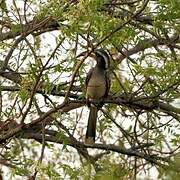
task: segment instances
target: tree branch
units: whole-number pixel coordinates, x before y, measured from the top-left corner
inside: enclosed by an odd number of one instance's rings
[[[35,20],[32,21],[27,24],[24,24],[22,25],[23,31],[27,32],[25,31],[32,29],[31,33],[35,33],[35,35],[39,35],[46,32],[51,31],[58,30],[60,26],[59,25],[57,21],[53,18],[51,17],[47,17],[50,18],[51,18],[51,20],[47,22],[47,23],[42,26],[39,26],[39,23],[43,21],[45,20],[43,20],[39,21]],[[21,26],[20,24],[16,25],[12,25],[14,30],[15,29],[17,30],[15,31],[11,31],[4,33],[0,33],[0,41],[9,40],[9,39],[13,39],[21,34],[22,31]],[[36,27],[35,29],[33,28]],[[45,19],[47,19],[46,17]]]
[[[124,148],[120,148],[120,147],[113,144],[96,144],[88,146],[83,143],[76,140],[77,141],[74,141],[70,138],[68,137],[66,138],[70,140],[65,142],[67,143],[66,144],[77,149],[78,148],[85,148],[98,149],[102,150],[111,151],[126,155],[131,156],[138,157],[146,160],[151,163],[153,163],[164,168],[167,168],[167,165],[160,163],[159,160],[161,160],[165,162],[167,161],[167,159],[160,157],[159,157],[156,155],[150,154],[146,154],[139,150],[132,148],[128,149]],[[20,137],[27,139],[34,139],[41,142],[42,140],[42,135],[38,133],[25,133]],[[52,136],[45,136],[45,140],[50,142],[54,142],[59,144],[63,144],[64,140],[59,137],[51,135]],[[144,148],[154,145],[152,144],[144,145],[143,143],[142,147],[140,146],[137,148]]]
[[[59,111],[59,112],[64,113],[82,106],[82,103],[71,103],[67,102],[69,103],[63,103],[52,109],[43,114],[38,118],[31,122],[27,124],[18,124],[14,127],[9,129],[6,133],[2,132],[4,133],[0,134],[0,143],[2,143],[4,142],[15,135],[16,135],[24,130],[29,128],[30,127],[37,125],[39,123],[44,121],[49,122],[53,120],[54,119],[50,116],[53,114]]]
[[[143,40],[134,47],[128,50],[123,51],[123,52],[116,57],[117,62],[119,62],[119,63],[124,59],[132,55],[145,50],[146,49],[153,47],[159,46],[162,45],[167,45],[171,44],[172,46],[176,44],[176,43],[180,43],[180,38],[178,34],[177,34],[173,35],[173,36],[169,38],[169,40],[161,38],[162,39],[157,39],[151,40],[153,39],[147,39]]]
[[[119,105],[126,106],[130,108],[140,109],[150,111],[157,109],[170,113],[175,113],[170,115],[176,119],[179,120],[179,116],[175,114],[180,114],[180,109],[164,102],[156,100],[154,100],[154,98],[150,96],[151,97],[141,97],[141,96],[134,98],[131,97],[131,95],[127,96],[128,95],[121,95],[121,97],[110,97],[106,99],[103,100],[104,103],[110,103]],[[82,98],[82,100],[77,100],[82,94],[74,94],[70,93],[69,96],[71,98],[77,99],[75,100],[71,100],[69,101],[75,103],[79,103],[82,105],[80,106],[85,105],[85,99]],[[16,86],[1,86],[1,91],[19,91],[20,89],[20,87]],[[51,95],[61,96],[65,96],[65,92],[61,92],[57,90],[57,92],[55,91],[50,92]],[[45,93],[41,90],[37,90],[37,93],[43,94]],[[92,100],[93,103],[99,103],[99,101],[94,101]],[[61,90],[63,90],[62,87]]]

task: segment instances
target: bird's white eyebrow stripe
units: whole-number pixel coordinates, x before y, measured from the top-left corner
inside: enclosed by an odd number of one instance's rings
[[[102,56],[105,61],[105,66],[107,68],[109,67],[109,55],[107,54],[107,56],[103,53],[101,51],[96,52],[101,56]],[[108,56],[108,57],[107,57]]]

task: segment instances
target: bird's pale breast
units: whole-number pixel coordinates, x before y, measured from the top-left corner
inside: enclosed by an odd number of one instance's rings
[[[86,94],[89,98],[94,99],[98,99],[104,96],[106,91],[106,82],[104,76],[104,74],[100,74],[100,72],[98,71],[94,71],[92,74],[92,75],[88,83],[87,88]]]

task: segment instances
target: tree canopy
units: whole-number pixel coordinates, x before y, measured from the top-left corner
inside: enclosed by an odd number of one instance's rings
[[[0,0],[0,77],[0,169],[1,178],[56,179],[139,179],[162,178],[176,179],[180,178],[180,81],[180,39],[179,34],[180,4],[178,0],[71,0],[42,0],[38,1],[32,0]],[[106,104],[99,110],[96,143],[92,146],[84,144],[85,131],[87,126],[88,110],[86,105],[84,84],[87,73],[95,62],[90,56],[93,51],[100,48],[106,49],[111,54],[111,89],[108,97],[102,101]]]

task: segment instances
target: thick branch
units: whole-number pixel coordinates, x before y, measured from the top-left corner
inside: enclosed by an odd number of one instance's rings
[[[25,32],[27,31],[27,30],[35,29],[30,33],[34,33],[39,35],[46,32],[56,30],[58,30],[59,26],[58,22],[55,19],[51,18],[51,20],[46,23],[46,24],[42,26],[38,26],[41,21],[34,20],[30,22],[27,24],[22,25],[24,33]],[[0,33],[0,41],[8,40],[9,39],[13,39],[21,34],[22,31],[21,26],[20,24],[16,25],[13,25],[13,29],[16,29],[16,31],[11,31],[4,33]],[[33,29],[35,28],[33,27],[37,27],[39,28]]]
[[[149,111],[158,110],[165,112],[169,112],[177,114],[175,117],[179,121],[180,116],[179,118],[178,114],[180,114],[180,108],[175,107],[167,103],[152,99],[147,97],[142,100],[137,100],[142,98],[138,97],[139,98],[132,98],[131,96],[127,97],[127,95],[124,95],[124,96],[113,98],[115,97],[111,97],[103,100],[103,103],[110,103],[125,106],[131,109],[136,109]],[[70,102],[77,102],[82,103],[82,101],[85,105],[85,100],[81,101],[83,100],[77,101],[79,100],[73,100]],[[91,100],[89,101],[96,104],[100,103],[99,101]]]
[[[97,144],[97,143],[93,145],[89,146],[88,146],[83,143],[78,141],[74,141],[71,139],[67,137],[68,140],[70,141],[66,140],[66,144],[77,149],[78,148],[87,148],[98,149],[102,150],[111,151],[119,153],[130,156],[133,156],[145,159],[146,160],[149,162],[156,164],[156,165],[165,167],[166,166],[162,164],[157,160],[162,159],[160,160],[164,159],[155,155],[145,154],[139,150],[140,151],[136,150],[135,151],[132,147],[131,149],[121,148],[118,146],[111,144]],[[41,142],[42,140],[42,135],[38,133],[25,133],[20,137],[27,139],[34,139]],[[64,142],[64,140],[59,137],[51,135],[52,136],[47,135],[49,136],[45,136],[45,140],[50,142],[54,142],[59,144],[63,144]],[[147,145],[147,146],[148,147],[152,145],[154,144],[151,144],[151,145]],[[143,146],[143,147],[147,147],[145,146]],[[164,160],[166,161],[165,158]]]
[[[128,50],[123,51],[123,52],[116,57],[117,62],[119,62],[119,63],[124,59],[132,55],[145,50],[146,49],[162,45],[172,45],[172,46],[178,43],[180,43],[180,38],[178,34],[175,34],[175,35],[169,38],[169,40],[163,39],[157,39],[151,40],[153,39],[147,39],[143,40],[134,47]]]
[[[28,129],[28,128],[36,125],[41,122],[45,121],[49,121],[48,122],[53,120],[53,118],[51,118],[51,115],[57,112],[59,112],[64,113],[82,106],[82,104],[80,103],[63,103],[54,108],[41,115],[41,116],[30,123],[26,124],[17,124],[17,126],[10,129],[5,133],[0,134],[0,143],[2,143],[4,142],[15,135],[16,135],[21,132],[23,132],[23,130]]]
[[[150,111],[158,109],[164,112],[175,113],[170,115],[172,116],[178,120],[179,120],[179,116],[175,114],[180,114],[180,109],[170,104],[156,100],[150,97],[141,97],[131,98],[130,94],[127,98],[127,95],[123,95],[120,97],[113,98],[113,97],[106,99],[104,99],[103,103],[111,103],[119,105],[126,106],[130,108],[139,109]],[[20,87],[16,86],[1,86],[1,91],[19,91],[20,89]],[[61,89],[60,90],[56,89],[52,90],[49,94],[59,96],[65,96],[65,93],[60,91],[61,90],[63,90],[63,86],[59,88]],[[73,100],[70,102],[76,103],[80,103],[81,105],[85,105],[85,99],[81,99],[83,100]],[[79,99],[80,95],[81,96],[83,95],[74,94],[70,93],[69,96],[70,98]],[[38,90],[37,93],[43,94],[45,93],[41,90]],[[78,87],[74,87],[74,90],[77,90]],[[97,101],[93,101],[91,102],[98,103],[98,101]]]

